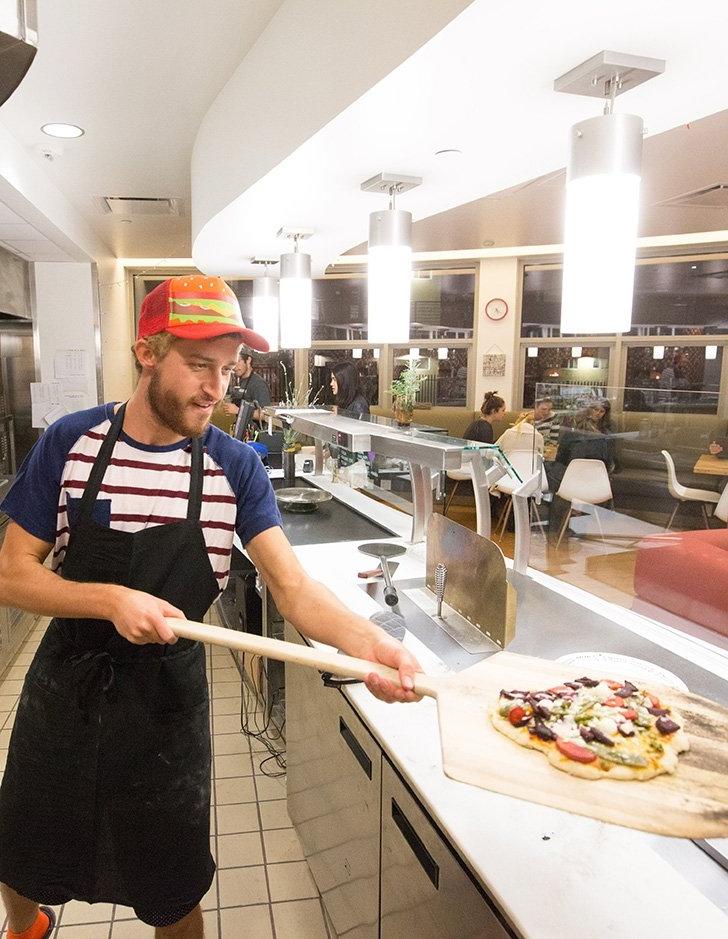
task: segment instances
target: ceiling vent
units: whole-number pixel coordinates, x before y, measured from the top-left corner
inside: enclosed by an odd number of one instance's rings
[[[657,205],[689,206],[711,208],[728,208],[728,183],[717,183],[706,187],[660,201]]]
[[[96,201],[100,210],[103,214],[111,214],[128,217],[149,216],[179,216],[181,200],[176,198],[140,197],[102,197]]]

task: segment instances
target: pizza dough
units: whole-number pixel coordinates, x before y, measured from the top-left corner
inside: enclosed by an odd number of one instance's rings
[[[674,773],[678,764],[678,754],[690,748],[681,715],[647,690],[627,681],[596,680],[585,677],[540,691],[502,690],[497,704],[490,713],[490,718],[497,730],[521,746],[540,750],[557,769],[587,779],[647,780],[663,773]]]

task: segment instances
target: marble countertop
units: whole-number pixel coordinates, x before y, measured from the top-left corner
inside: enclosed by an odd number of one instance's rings
[[[527,937],[593,939],[659,935],[663,939],[684,939],[688,936],[715,939],[728,935],[728,875],[692,843],[649,835],[499,795],[448,779],[443,773],[435,702],[431,698],[411,705],[386,705],[373,698],[362,684],[346,687],[346,696],[466,864],[520,934]],[[628,630],[655,638],[673,651],[728,680],[728,653],[598,599],[533,571],[536,579],[570,596],[577,614],[580,605],[594,608]],[[346,605],[367,617],[382,609],[361,588],[356,576],[362,557],[353,541],[330,545],[307,545],[294,548],[307,573],[329,586]],[[411,518],[348,488],[317,476],[309,479],[387,528],[406,545]],[[395,581],[424,576],[425,545],[408,545],[395,575]],[[445,666],[409,632],[404,640],[427,672],[442,673]]]

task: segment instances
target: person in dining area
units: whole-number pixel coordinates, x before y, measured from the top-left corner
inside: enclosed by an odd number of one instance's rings
[[[506,405],[504,399],[493,390],[485,393],[483,402],[480,409],[481,417],[473,421],[466,429],[463,434],[464,439],[487,444],[492,444],[495,440],[493,424],[503,419],[506,411]]]
[[[337,413],[346,412],[347,416],[359,418],[370,413],[369,404],[361,388],[359,372],[353,362],[348,360],[337,363],[332,367],[330,385],[334,398]]]

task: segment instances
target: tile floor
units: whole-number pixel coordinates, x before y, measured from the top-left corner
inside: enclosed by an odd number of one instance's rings
[[[227,650],[208,648],[208,677],[211,689],[211,717],[213,729],[213,800],[211,824],[211,845],[218,869],[212,887],[203,900],[206,939],[331,939],[320,898],[286,809],[285,779],[274,779],[260,773],[260,763],[267,753],[258,741],[252,741],[240,732],[241,685],[233,658]],[[136,920],[132,910],[116,905],[73,902],[58,909],[58,926],[53,939],[140,939],[154,935],[152,929]],[[34,629],[9,667],[0,676],[0,777],[4,769],[12,724],[23,679],[48,620],[38,617]],[[0,903],[0,936],[5,936],[5,912]]]

